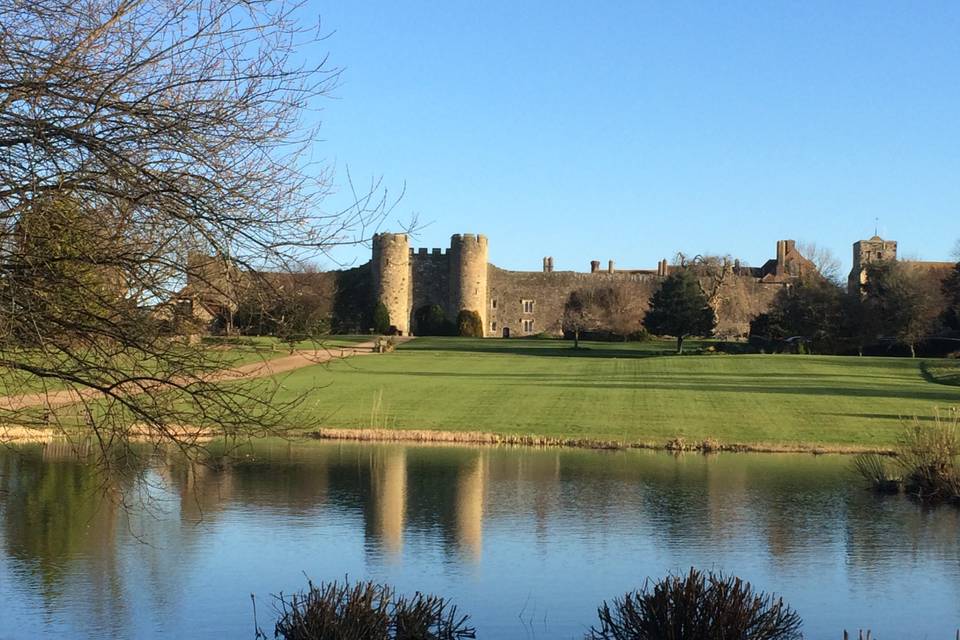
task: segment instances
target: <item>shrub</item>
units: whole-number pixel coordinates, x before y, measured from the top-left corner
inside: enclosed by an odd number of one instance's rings
[[[316,586],[310,581],[308,590],[288,597],[278,596],[280,616],[275,627],[275,637],[287,640],[457,640],[475,637],[475,630],[467,625],[468,616],[458,616],[456,607],[440,597],[418,593],[411,598],[397,597],[391,587],[370,582],[359,582],[352,584],[333,582]]]
[[[598,610],[600,629],[592,628],[586,638],[593,640],[682,640],[696,638],[733,638],[747,640],[791,640],[800,638],[801,618],[778,598],[754,591],[750,585],[739,578],[700,572],[692,568],[687,576],[669,576],[655,583],[646,582],[641,590],[628,593],[613,602],[612,606],[605,602]]]
[[[480,316],[476,311],[463,309],[459,313],[457,319],[457,332],[459,336],[466,337],[483,337],[483,325]]]
[[[421,306],[415,313],[415,325],[417,334],[424,336],[448,336],[455,335],[456,331],[456,327],[447,318],[444,309],[440,305],[435,304]]]
[[[960,469],[957,464],[957,459],[960,454],[960,409],[951,409],[945,414],[936,411],[932,424],[924,424],[916,417],[906,427],[898,442],[897,453],[897,463],[904,471],[904,486],[909,493],[923,500],[932,501],[952,500],[960,502]]]
[[[381,334],[386,334],[390,332],[391,324],[389,313],[384,303],[380,302],[376,306],[373,313],[373,324],[375,332]]]
[[[869,482],[875,490],[886,493],[896,493],[902,485],[910,495],[926,502],[950,501],[960,504],[960,466],[957,461],[960,454],[960,409],[955,408],[943,413],[936,411],[931,424],[925,424],[915,417],[906,424],[897,444],[895,462],[900,471],[900,475],[893,473],[880,455],[861,455],[854,459],[854,469]]]

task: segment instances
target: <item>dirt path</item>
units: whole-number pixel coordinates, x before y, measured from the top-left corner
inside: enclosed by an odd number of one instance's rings
[[[374,353],[375,341],[368,341],[348,347],[335,347],[328,349],[296,351],[289,355],[263,361],[255,362],[216,372],[205,378],[211,382],[227,381],[267,377],[338,359]],[[65,389],[10,396],[0,396],[0,410],[12,411],[33,407],[56,407],[99,397],[102,393],[95,389]],[[148,390],[138,386],[129,393],[142,393]],[[394,339],[401,343],[413,339],[408,336]]]

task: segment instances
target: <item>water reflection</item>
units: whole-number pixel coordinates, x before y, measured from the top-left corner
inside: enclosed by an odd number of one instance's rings
[[[145,471],[150,488],[124,486],[128,499],[136,488],[148,509],[125,510],[103,493],[97,470],[78,462],[69,447],[49,443],[0,452],[0,598],[13,604],[0,617],[0,636],[12,628],[85,637],[143,636],[203,629],[247,634],[249,591],[265,594],[299,586],[302,570],[321,580],[345,574],[389,580],[403,587],[436,591],[458,598],[486,637],[578,637],[599,601],[640,584],[644,577],[694,565],[738,572],[764,589],[782,592],[806,618],[810,637],[865,625],[898,637],[941,636],[960,624],[960,517],[955,509],[925,510],[903,499],[879,499],[858,487],[845,459],[830,456],[670,455],[652,453],[265,442],[243,448],[233,462],[216,468],[190,466],[172,452]],[[541,626],[518,624],[533,594],[544,612]]]

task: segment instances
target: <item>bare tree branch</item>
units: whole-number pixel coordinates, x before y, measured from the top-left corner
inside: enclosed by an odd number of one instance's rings
[[[78,400],[67,407],[51,402],[28,406],[0,402],[0,425],[43,426],[93,439],[102,459],[114,465],[118,448],[131,455],[130,435],[148,430],[197,459],[204,446],[196,428],[223,436],[281,433],[293,418],[298,399],[280,401],[271,381],[226,381],[212,374],[230,364],[221,354],[177,338],[171,330],[177,314],[168,307],[189,281],[206,282],[235,305],[242,279],[229,274],[285,271],[339,245],[365,242],[396,203],[377,178],[354,194],[354,204],[342,210],[326,211],[333,170],[308,160],[317,129],[305,125],[304,115],[335,87],[340,71],[323,59],[308,63],[308,47],[323,38],[315,29],[297,24],[298,3],[268,0],[10,0],[0,6],[0,360],[3,396],[74,391]],[[209,264],[196,256],[212,256],[229,276],[211,281]]]

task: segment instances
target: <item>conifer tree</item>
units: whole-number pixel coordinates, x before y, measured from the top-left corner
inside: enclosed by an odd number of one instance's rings
[[[388,310],[384,304],[385,303],[379,302],[375,308],[373,314],[373,323],[375,332],[379,334],[386,334],[390,331],[391,321]]]
[[[645,326],[652,334],[674,336],[677,340],[677,354],[682,353],[683,341],[687,336],[706,336],[711,334],[716,324],[715,311],[711,308],[696,276],[688,270],[684,269],[672,274],[663,281],[660,288],[650,299],[650,306],[643,321]]]
[[[951,329],[955,331],[960,331],[960,262],[958,262],[953,270],[943,282],[942,289],[946,306],[942,316],[944,324]]]

